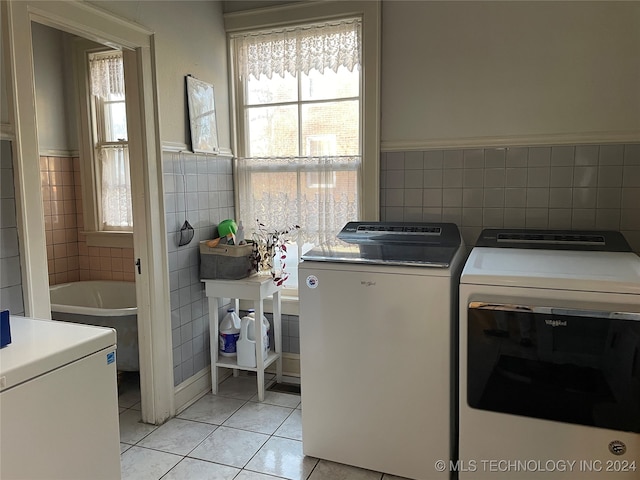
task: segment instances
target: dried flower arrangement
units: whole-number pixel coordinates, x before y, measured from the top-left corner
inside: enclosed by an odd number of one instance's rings
[[[253,259],[253,265],[259,274],[267,275],[271,275],[275,283],[279,286],[283,285],[289,276],[284,270],[287,251],[286,245],[291,239],[292,234],[301,227],[298,225],[290,225],[281,230],[268,230],[265,225],[256,219],[257,226],[256,230],[252,235],[254,243]],[[276,254],[280,255],[281,264],[280,269],[276,270],[274,262]]]

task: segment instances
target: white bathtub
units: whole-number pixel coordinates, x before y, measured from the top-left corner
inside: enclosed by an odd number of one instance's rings
[[[115,328],[117,335],[117,352],[116,357],[117,369],[121,371],[139,371],[139,358],[136,295],[134,282],[110,281],[81,281],[50,286],[50,295],[52,319],[77,323]]]

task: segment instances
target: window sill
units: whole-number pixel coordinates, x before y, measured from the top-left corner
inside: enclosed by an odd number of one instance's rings
[[[87,246],[100,247],[125,248],[133,248],[133,232],[101,231],[98,232],[94,231],[90,231],[88,232],[81,232],[85,235]]]

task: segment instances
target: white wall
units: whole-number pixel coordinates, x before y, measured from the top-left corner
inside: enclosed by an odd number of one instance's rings
[[[72,67],[69,46],[72,36],[59,30],[37,23],[32,23],[32,29],[36,99],[36,104],[39,148],[42,153],[49,151],[63,151],[78,150],[75,106],[73,102],[75,89],[72,74]]]
[[[5,51],[3,35],[0,35],[0,125],[9,125],[9,113],[7,91],[6,76],[8,72],[8,68],[5,67]],[[3,24],[0,28],[4,28]]]
[[[190,145],[185,90],[185,76],[189,74],[214,86],[215,101],[220,149],[230,149],[229,104],[226,40],[223,22],[221,2],[215,1],[140,1],[118,2],[100,0],[87,2],[100,8],[137,23],[155,32],[155,50],[160,119],[160,135],[163,143]]]
[[[559,139],[606,141],[608,132],[640,137],[640,2],[462,2],[394,1],[383,2],[382,103],[382,148],[388,150],[415,147],[504,144],[524,138],[526,145]]]

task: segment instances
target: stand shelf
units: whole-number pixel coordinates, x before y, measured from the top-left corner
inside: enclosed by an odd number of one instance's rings
[[[210,331],[212,391],[216,395],[218,387],[217,367],[233,369],[235,374],[239,370],[252,371],[257,372],[258,399],[263,402],[265,389],[264,378],[264,369],[276,361],[276,374],[278,382],[282,382],[281,325],[281,291],[282,287],[275,284],[270,276],[262,276],[254,275],[240,280],[222,280],[200,279],[205,285],[205,293],[208,299]],[[218,298],[230,298],[235,300],[236,310],[240,299],[253,300],[257,328],[264,312],[263,300],[271,296],[273,297],[273,311],[274,351],[267,352],[267,359],[264,358],[263,341],[262,335],[256,335],[256,353],[257,367],[250,367],[238,366],[235,357],[229,357],[219,356],[218,347],[219,321],[218,309],[219,305]],[[256,331],[262,331],[259,327]]]

